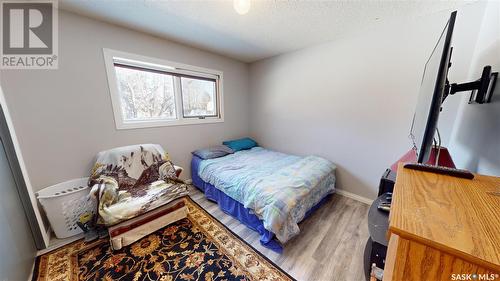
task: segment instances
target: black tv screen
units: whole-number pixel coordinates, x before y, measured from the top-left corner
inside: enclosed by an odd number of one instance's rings
[[[418,163],[426,163],[429,159],[437,126],[438,120],[447,80],[447,76],[451,53],[451,40],[456,17],[456,10],[451,15],[446,25],[425,66],[415,112],[412,123],[410,135],[412,139],[414,147],[416,150]]]

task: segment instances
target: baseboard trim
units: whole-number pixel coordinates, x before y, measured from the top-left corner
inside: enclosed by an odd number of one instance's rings
[[[337,188],[335,192],[340,195],[347,197],[360,202],[370,205],[372,204],[374,200],[364,197],[358,195],[344,190],[338,189]]]
[[[37,252],[37,256],[39,256],[59,248],[74,242],[80,239],[84,238],[84,234],[82,233],[66,238],[60,239],[56,238],[54,234],[52,233],[51,233],[49,245],[45,249],[39,250]]]
[[[36,263],[36,257],[33,258],[33,263],[29,277],[27,281],[29,281],[33,280],[34,271]]]

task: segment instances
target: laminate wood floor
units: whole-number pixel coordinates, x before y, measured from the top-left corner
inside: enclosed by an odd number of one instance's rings
[[[248,228],[237,220],[221,211],[216,203],[207,200],[202,192],[191,186],[190,197],[244,240],[296,279],[301,280],[327,281],[331,280],[348,281],[361,281],[365,280],[363,268],[363,253],[365,244],[368,238],[367,215],[369,206],[365,204],[337,194],[333,195],[325,204],[299,225],[301,233],[286,244],[283,253],[279,254],[260,245],[259,236],[256,232]]]

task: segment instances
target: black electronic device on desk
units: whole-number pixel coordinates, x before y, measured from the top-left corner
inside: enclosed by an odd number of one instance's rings
[[[459,169],[446,167],[427,164],[412,163],[408,163],[404,165],[404,168],[411,169],[428,172],[447,175],[455,177],[463,178],[468,179],[473,179],[474,177],[474,173],[473,175],[470,171],[463,169]]]
[[[389,224],[388,217],[389,219],[389,212],[385,210],[381,210],[379,206],[384,206],[392,200],[392,192],[387,192],[378,197],[372,204],[369,210],[368,217],[368,227],[370,236],[366,244],[364,254],[364,266],[366,279],[369,280],[372,264],[376,264],[376,266],[382,269],[384,268],[388,242],[386,236]]]
[[[396,172],[390,169],[386,169],[383,174],[380,180],[378,195],[376,196],[380,196],[383,194],[388,192],[392,192],[393,190],[396,179]]]

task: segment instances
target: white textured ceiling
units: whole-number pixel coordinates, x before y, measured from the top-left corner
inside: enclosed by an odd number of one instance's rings
[[[378,21],[421,16],[439,11],[452,9],[471,1],[288,1],[252,1],[250,12],[242,17],[233,10],[232,1],[177,1],[129,0],[60,0],[59,8],[110,22],[217,53],[246,62],[251,62],[320,43],[334,40],[343,34],[361,29]]]

